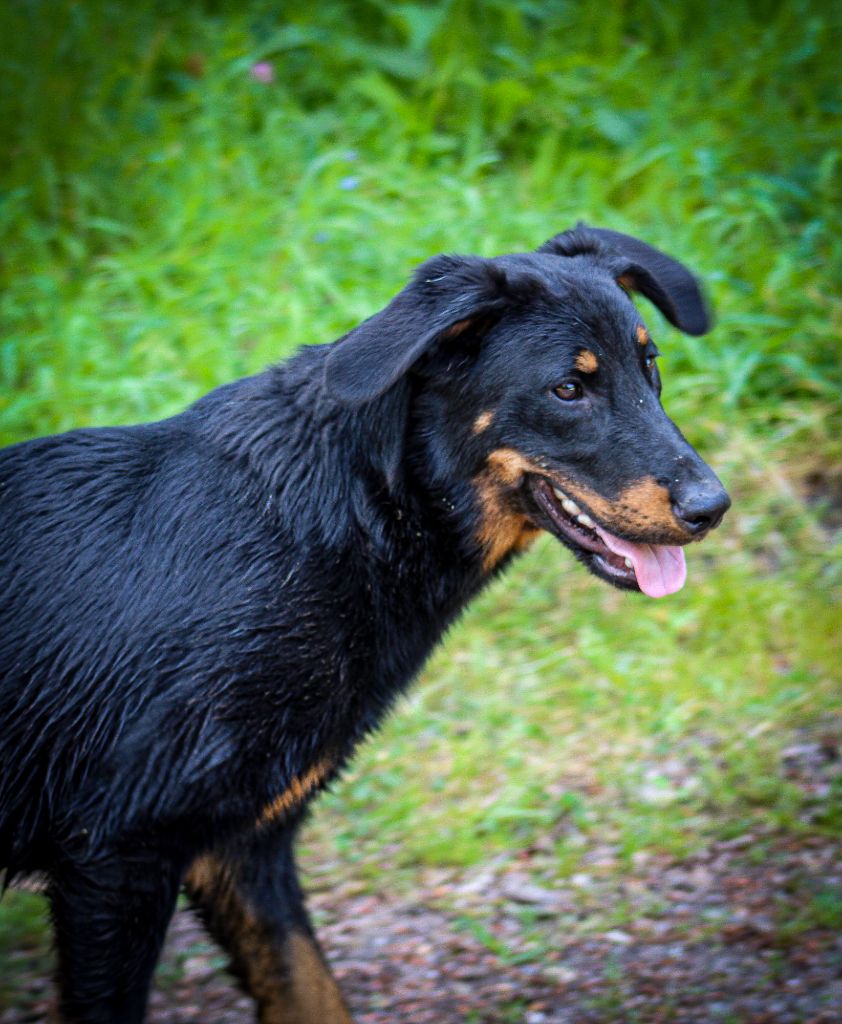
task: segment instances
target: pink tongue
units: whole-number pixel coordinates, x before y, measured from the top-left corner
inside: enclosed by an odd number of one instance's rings
[[[616,554],[631,560],[639,588],[642,592],[653,598],[659,598],[678,591],[685,583],[687,571],[684,553],[682,547],[638,544],[616,537],[597,527],[598,534],[609,549]]]

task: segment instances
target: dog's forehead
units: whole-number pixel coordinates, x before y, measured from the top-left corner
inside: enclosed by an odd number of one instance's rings
[[[581,343],[594,345],[603,351],[612,350],[627,353],[634,352],[635,342],[648,335],[640,315],[632,301],[613,275],[612,269],[589,256],[563,257],[540,253],[524,253],[499,257],[495,261],[514,284],[528,280],[541,284],[527,312],[532,327],[537,329],[536,339],[545,352],[555,347]]]

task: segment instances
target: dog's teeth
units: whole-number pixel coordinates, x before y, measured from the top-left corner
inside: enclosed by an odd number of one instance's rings
[[[626,567],[631,568],[633,568],[633,563],[631,559],[625,556],[624,560]]]
[[[579,514],[576,518],[578,522],[590,529],[595,529],[595,524],[593,520],[586,514]]]
[[[552,490],[564,509],[571,517],[576,518],[580,515],[581,511],[578,505],[560,490],[553,486]]]

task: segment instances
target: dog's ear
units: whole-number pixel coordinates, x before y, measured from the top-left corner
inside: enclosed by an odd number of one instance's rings
[[[325,382],[328,393],[342,404],[359,405],[377,398],[400,379],[417,360],[441,340],[466,334],[473,325],[487,326],[501,315],[507,304],[507,284],[505,272],[483,258],[441,255],[428,260],[418,268],[409,284],[383,309],[334,343],[326,359]]]
[[[538,251],[563,256],[587,254],[611,258],[611,268],[619,284],[625,288],[639,292],[655,304],[672,324],[687,334],[698,335],[706,333],[711,327],[711,317],[697,280],[685,266],[661,251],[631,236],[611,230],[590,227],[581,223],[575,228],[557,235],[545,243]]]

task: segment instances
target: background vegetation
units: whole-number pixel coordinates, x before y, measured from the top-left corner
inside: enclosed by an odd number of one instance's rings
[[[646,308],[662,350],[666,406],[729,484],[736,505],[716,537],[692,552],[686,591],[658,605],[607,590],[547,538],[470,610],[382,733],[366,746],[348,778],[322,803],[307,837],[305,864],[394,888],[417,881],[420,865],[459,870],[540,847],[543,882],[574,876],[590,849],[607,846],[620,869],[648,850],[682,854],[728,835],[837,835],[842,821],[842,784],[811,790],[789,780],[782,752],[809,736],[834,744],[841,737],[840,624],[842,145],[838,60],[842,42],[840,7],[817,0],[594,4],[557,0],[440,0],[434,3],[139,3],[14,0],[0,10],[0,442],[87,424],[125,423],[172,414],[213,386],[282,358],[304,343],[329,340],[382,305],[404,282],[412,266],[436,251],[499,252],[530,248],[579,219],[628,231],[683,257],[704,276],[719,320],[707,338],[683,338]],[[0,906],[0,949],[31,941],[33,897],[18,896]]]

